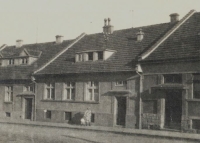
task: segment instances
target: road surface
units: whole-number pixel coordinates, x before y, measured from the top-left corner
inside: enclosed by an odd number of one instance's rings
[[[114,133],[89,131],[64,128],[55,128],[49,127],[33,126],[17,125],[7,124],[0,124],[0,143],[189,143],[189,142],[193,143],[197,143],[198,141],[177,140],[175,139],[158,138],[145,136],[130,135],[118,134]]]

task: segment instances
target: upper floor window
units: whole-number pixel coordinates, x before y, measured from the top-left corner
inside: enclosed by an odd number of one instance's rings
[[[43,98],[48,99],[53,99],[54,101],[55,97],[55,83],[48,83],[47,82],[46,87],[45,91],[46,89],[45,93],[45,97]]]
[[[182,75],[180,74],[166,74],[168,75],[164,75],[164,83],[182,83]]]
[[[13,101],[13,87],[11,86],[6,86],[5,89],[5,102],[9,102]]]
[[[99,95],[99,83],[98,82],[90,81],[86,83],[86,93],[85,100],[88,101],[98,101]]]
[[[123,86],[127,85],[127,82],[125,81],[118,81],[114,84],[117,86]]]
[[[14,65],[14,59],[9,59],[9,65]]]
[[[200,99],[200,82],[195,82],[194,80],[193,85],[193,98],[195,98]]]
[[[28,58],[22,58],[21,60],[21,64],[28,64]]]
[[[74,100],[75,98],[75,82],[67,82],[66,84],[65,82],[65,87],[64,91],[63,100]]]

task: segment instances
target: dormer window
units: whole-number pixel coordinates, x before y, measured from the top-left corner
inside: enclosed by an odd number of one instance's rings
[[[93,59],[93,52],[89,52],[88,55],[88,60],[92,61]]]
[[[21,60],[21,64],[28,64],[28,58],[22,58]]]
[[[106,60],[113,55],[116,51],[112,50],[109,50],[107,49],[103,51],[86,51],[78,53],[75,55],[75,62],[88,61],[95,61],[102,60]]]
[[[98,60],[103,60],[103,51],[99,51],[98,54]]]
[[[9,59],[9,65],[14,65],[14,59]]]

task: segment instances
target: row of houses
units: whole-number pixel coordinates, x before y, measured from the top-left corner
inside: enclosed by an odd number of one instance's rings
[[[170,15],[170,22],[153,25],[114,31],[114,26],[111,25],[111,19],[104,19],[103,32],[88,35],[84,33],[72,40],[64,40],[62,35],[57,35],[55,42],[28,44],[24,45],[22,40],[17,40],[15,46],[2,45],[0,53],[0,118],[22,120],[68,123],[73,124],[79,124],[85,110],[90,107],[92,114],[92,124],[98,126],[121,126],[129,128],[168,129],[180,130],[190,132],[197,132],[200,128],[200,55],[200,13],[192,10],[179,21],[179,15],[175,13]]]

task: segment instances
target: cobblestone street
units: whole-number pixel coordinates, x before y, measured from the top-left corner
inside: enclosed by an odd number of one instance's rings
[[[0,133],[0,143],[53,143],[57,142],[62,143],[148,143],[186,143],[190,142],[192,143],[196,143],[199,141],[178,140],[176,139],[158,138],[147,136],[126,135],[118,134],[114,133],[89,131],[83,130],[78,130],[62,128],[43,127],[35,126],[14,125],[10,124],[1,124]]]

